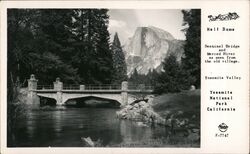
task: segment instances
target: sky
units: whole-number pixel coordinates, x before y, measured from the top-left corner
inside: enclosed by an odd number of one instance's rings
[[[183,29],[182,23],[183,21],[183,15],[181,11],[181,10],[174,9],[176,10],[162,10],[156,9],[158,10],[153,10],[147,9],[149,10],[135,9],[110,9],[108,13],[110,17],[109,24],[109,31],[111,34],[111,41],[113,41],[113,37],[116,31],[118,34],[119,38],[121,42],[121,45],[125,43],[129,37],[132,37],[137,27],[145,27],[152,26],[160,28],[170,33],[175,37],[173,38],[184,40],[185,36],[181,29]]]

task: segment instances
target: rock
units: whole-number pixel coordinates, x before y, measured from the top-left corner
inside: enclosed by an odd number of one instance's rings
[[[142,101],[138,103],[140,106],[145,106],[147,103],[144,101]]]
[[[193,85],[190,86],[190,91],[192,91],[196,89],[197,88]]]
[[[138,108],[139,107],[138,103],[137,103],[133,105],[134,108]]]
[[[151,105],[144,100],[139,100],[126,106],[121,110],[117,112],[116,113],[118,118],[127,119],[135,121],[142,121],[145,123],[154,123],[158,124],[165,125],[165,118],[164,120],[161,116],[154,112],[153,108],[151,108]],[[141,123],[138,124],[141,125]]]
[[[183,111],[179,111],[178,110],[177,115],[183,115],[184,112]]]
[[[150,95],[148,98],[147,104],[152,104],[154,99],[154,98],[155,97]]]
[[[124,113],[121,113],[121,117],[124,117],[122,118],[126,117],[126,113],[122,112]]]
[[[182,56],[184,53],[183,44],[184,46],[184,41],[178,40],[173,37],[170,33],[163,30],[162,29],[150,26],[151,27],[137,27],[137,28],[134,34],[131,38],[127,40],[123,47],[123,50],[125,54],[125,56],[127,67],[128,77],[132,74],[135,69],[137,69],[139,74],[147,74],[150,69],[154,69],[160,72],[162,68],[162,64],[161,63],[168,54],[174,53],[177,57],[177,61],[180,61]]]
[[[131,105],[127,105],[126,108],[128,110],[132,110],[133,108],[133,106]]]
[[[150,98],[154,98],[156,96],[152,95],[147,95],[145,98],[149,100]]]
[[[95,145],[91,138],[89,137],[87,137],[87,138],[81,137],[81,139],[83,142],[85,146],[90,147],[94,147]]]
[[[148,125],[144,124],[146,123],[140,122],[136,122],[137,125],[141,127],[148,127]]]

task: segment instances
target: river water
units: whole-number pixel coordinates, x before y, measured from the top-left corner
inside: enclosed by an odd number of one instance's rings
[[[103,146],[108,146],[122,143],[137,142],[150,139],[165,138],[168,133],[165,127],[153,127],[149,126],[147,127],[139,126],[136,122],[132,122],[127,120],[121,120],[117,118],[115,112],[120,109],[104,108],[66,108],[65,110],[47,111],[37,110],[33,110],[27,113],[26,117],[18,121],[17,127],[16,146],[21,147],[82,147],[83,145],[81,137],[90,137],[93,141],[101,140]]]

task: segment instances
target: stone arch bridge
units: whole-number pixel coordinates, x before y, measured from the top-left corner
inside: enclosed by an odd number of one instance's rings
[[[142,85],[136,86],[128,86],[128,82],[127,81],[123,81],[120,85],[70,85],[64,84],[59,80],[61,79],[57,78],[53,85],[37,85],[38,81],[33,74],[30,78],[28,81],[28,99],[32,100],[35,96],[50,98],[56,100],[56,104],[59,105],[65,105],[65,103],[69,100],[80,98],[89,97],[94,97],[106,99],[110,100],[114,100],[118,102],[123,106],[124,106],[133,102],[138,96],[143,94],[143,95],[152,93],[152,88],[149,86]]]

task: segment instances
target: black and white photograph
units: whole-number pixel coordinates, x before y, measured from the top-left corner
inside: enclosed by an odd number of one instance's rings
[[[201,9],[126,9],[102,8],[7,8],[7,15],[7,144],[7,148],[34,147],[99,147],[112,148],[116,147],[129,148],[157,147],[168,148],[200,148],[201,132]]]

